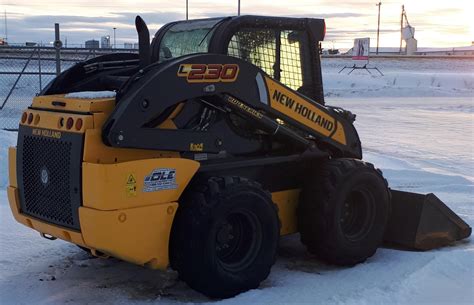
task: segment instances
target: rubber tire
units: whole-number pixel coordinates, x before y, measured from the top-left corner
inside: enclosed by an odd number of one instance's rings
[[[353,159],[332,159],[322,164],[315,170],[316,174],[306,185],[302,191],[297,211],[298,225],[302,243],[307,246],[308,251],[329,263],[337,265],[350,266],[363,262],[374,254],[383,241],[383,237],[391,208],[391,200],[387,182],[383,177],[382,172],[369,163]],[[360,187],[365,188],[373,199],[373,205],[364,213],[368,219],[360,225],[362,234],[358,239],[350,239],[344,233],[340,217],[349,194]]]
[[[279,238],[280,226],[276,205],[272,202],[271,194],[263,189],[258,183],[238,177],[213,177],[202,183],[198,183],[188,188],[179,204],[172,228],[170,246],[170,262],[173,269],[177,270],[180,278],[192,288],[211,298],[228,298],[248,290],[257,288],[261,282],[267,278],[276,259]],[[218,257],[216,247],[216,233],[219,222],[223,220],[227,213],[242,209],[252,212],[260,225],[261,233],[260,246],[255,246],[255,256],[240,270],[229,270],[225,268]]]

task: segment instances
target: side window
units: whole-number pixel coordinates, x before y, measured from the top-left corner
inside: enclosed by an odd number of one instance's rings
[[[164,36],[161,43],[159,53],[160,62],[164,60],[190,54],[201,52],[206,52],[208,46],[206,41],[202,41],[209,29],[199,29],[188,31],[175,31],[174,29],[170,29]]]
[[[276,60],[276,40],[275,31],[266,29],[259,29],[243,28],[234,34],[228,46],[228,55],[240,58],[257,66],[270,75],[274,77],[274,68]]]
[[[300,37],[302,34],[301,32],[293,31],[281,31],[280,64],[280,68],[281,72],[280,76],[280,80],[282,83],[295,90],[297,90],[303,86],[302,67],[302,62],[300,50]]]
[[[216,24],[222,20],[220,19],[210,19],[208,20],[198,20],[182,22],[177,23],[170,28],[168,30],[164,35],[160,43],[159,54],[159,62],[173,58],[179,57],[185,55],[203,52],[208,52],[208,45]]]
[[[240,58],[257,66],[274,78],[291,88],[297,90],[303,86],[302,69],[299,37],[301,36],[301,32],[285,30],[285,31],[266,29],[243,28],[236,32],[230,41],[228,47],[228,55]]]

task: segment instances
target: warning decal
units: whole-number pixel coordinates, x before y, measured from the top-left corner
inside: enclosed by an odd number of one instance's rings
[[[126,193],[127,197],[135,197],[137,192],[136,179],[134,175],[133,174],[129,174],[127,179],[126,188]]]

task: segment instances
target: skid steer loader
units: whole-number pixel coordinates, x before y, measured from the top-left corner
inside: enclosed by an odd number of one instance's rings
[[[21,118],[17,146],[9,149],[10,179],[8,194],[12,212],[17,221],[41,233],[44,238],[67,240],[98,256],[111,256],[151,268],[164,269],[170,265],[189,286],[211,297],[226,298],[256,287],[267,277],[276,258],[279,236],[298,232],[308,250],[329,263],[350,266],[365,261],[385,241],[408,249],[429,250],[470,236],[471,228],[432,194],[423,195],[390,190],[380,170],[362,160],[362,146],[354,126],[355,115],[344,109],[325,105],[318,44],[325,37],[325,23],[322,19],[240,16],[175,22],[163,26],[156,34],[150,46],[149,33],[143,19],[136,17],[136,26],[139,37],[139,54],[117,53],[98,57],[78,64],[59,75],[36,97]]]

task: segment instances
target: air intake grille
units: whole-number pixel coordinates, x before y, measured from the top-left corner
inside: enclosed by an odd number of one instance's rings
[[[21,169],[19,180],[21,186],[20,191],[22,212],[48,222],[71,228],[79,229],[78,216],[78,208],[80,204],[80,177],[81,151],[76,153],[78,142],[70,139],[79,136],[79,150],[82,146],[82,137],[78,135],[56,139],[25,134],[20,142],[22,153],[18,164]]]
[[[26,137],[24,143],[23,154],[23,169],[24,189],[26,212],[43,218],[70,225],[73,225],[72,209],[71,205],[69,177],[70,174],[68,169],[70,162],[71,143],[67,143],[53,140],[40,138]]]

